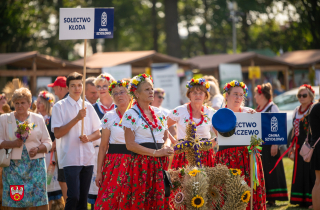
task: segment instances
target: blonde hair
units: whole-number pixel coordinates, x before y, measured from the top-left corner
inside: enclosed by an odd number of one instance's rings
[[[12,98],[12,102],[15,103],[15,101],[22,99],[26,99],[29,104],[31,104],[32,100],[32,95],[29,89],[22,87],[23,88],[16,89],[13,94]]]
[[[304,86],[300,86],[298,90],[298,92],[296,96],[297,96],[298,99],[298,93],[299,95],[302,90],[307,90],[309,96],[311,97],[312,101],[314,100],[315,96],[315,94],[308,88]]]
[[[205,101],[204,102],[208,101],[210,98],[210,94],[207,90],[205,86],[201,85],[195,85],[190,88],[188,88],[186,95],[189,99],[190,101],[190,96],[189,98],[190,93],[196,90],[199,90],[205,93],[206,97]]]
[[[46,91],[41,91],[39,94],[38,99],[40,99],[41,103],[44,104],[44,108],[46,113],[50,116],[51,116],[52,112],[52,107],[50,102],[39,95],[42,94],[44,92],[46,92],[45,96],[48,97],[49,97],[50,101],[51,99],[53,104],[55,101],[55,100],[54,96],[50,93]],[[35,111],[37,113],[39,113],[37,107]]]
[[[104,74],[101,74],[96,78],[95,79],[93,82],[96,87],[98,83],[102,82],[106,82],[108,85],[108,86],[114,81],[116,80],[114,78],[111,74],[107,73],[102,73]],[[109,77],[110,79],[109,81],[104,77]]]

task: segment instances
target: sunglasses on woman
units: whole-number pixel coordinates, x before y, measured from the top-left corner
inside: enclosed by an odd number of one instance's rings
[[[298,98],[304,97],[302,98],[307,98],[308,94],[300,94],[296,95],[298,96]]]

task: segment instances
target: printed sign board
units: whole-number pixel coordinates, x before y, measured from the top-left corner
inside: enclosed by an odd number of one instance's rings
[[[165,90],[165,98],[162,104],[163,107],[168,109],[172,109],[180,105],[180,89],[179,78],[177,74],[178,66],[177,64],[163,63],[158,63],[156,64],[152,64],[152,75],[154,82],[154,88],[161,88]]]
[[[89,39],[108,38],[113,38],[114,16],[114,8],[60,8],[59,27],[59,40]]]
[[[241,145],[243,146],[250,145],[251,136],[255,135],[265,141],[263,145],[287,144],[287,132],[286,117],[286,113],[256,113],[252,114],[248,113],[235,113],[237,120],[235,133],[230,137],[224,137],[218,134],[218,144],[226,146],[233,145]]]
[[[249,79],[254,79],[252,78],[256,79],[260,79],[261,77],[261,71],[259,66],[251,66],[248,68],[249,72]]]

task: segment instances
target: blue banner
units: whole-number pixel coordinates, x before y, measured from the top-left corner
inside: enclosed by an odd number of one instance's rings
[[[94,28],[94,39],[103,38],[113,38],[114,26],[114,8],[95,8]]]
[[[287,144],[287,122],[286,113],[262,113],[261,115],[262,129],[262,140],[264,141],[263,145],[278,145]]]

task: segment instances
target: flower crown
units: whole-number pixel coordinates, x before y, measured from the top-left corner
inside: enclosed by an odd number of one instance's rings
[[[53,106],[53,99],[48,96],[45,95],[49,92],[43,91],[41,92],[40,92],[38,97],[40,97],[46,100],[50,103],[51,106]]]
[[[242,88],[244,92],[244,95],[247,96],[248,90],[248,89],[245,83],[241,82],[240,83],[236,80],[231,81],[230,83],[226,83],[226,84],[223,89],[223,93],[224,97],[226,92],[227,93],[230,88],[235,87],[237,86]]]
[[[208,91],[210,91],[210,86],[209,82],[206,82],[205,79],[202,78],[198,79],[193,78],[187,83],[186,87],[189,89],[193,87],[195,85],[200,85],[204,86],[207,90]]]
[[[153,80],[151,76],[152,75],[144,74],[140,74],[132,78],[132,80],[130,82],[130,93],[133,97],[134,96],[134,92],[136,91],[139,84],[144,81],[148,78],[152,81],[153,84]]]
[[[314,94],[315,92],[311,85],[304,84],[299,87],[306,87],[308,89]]]
[[[121,80],[117,80],[119,81],[113,81],[109,86],[108,91],[109,89],[109,93],[111,96],[112,91],[116,86],[128,88],[129,82],[127,81]]]
[[[97,77],[100,78],[106,79],[109,83],[110,82],[114,80],[108,76],[101,74]]]

